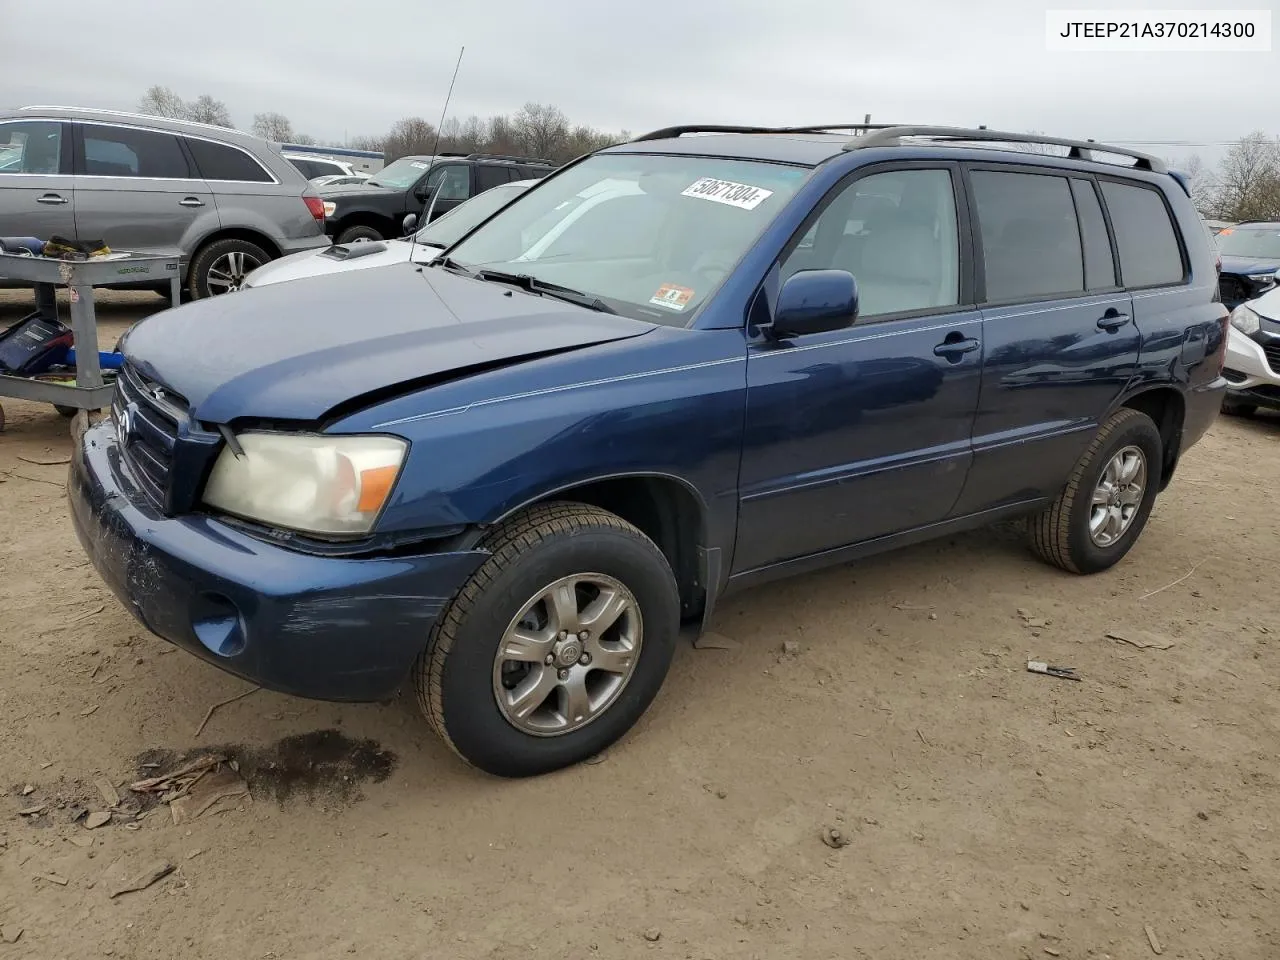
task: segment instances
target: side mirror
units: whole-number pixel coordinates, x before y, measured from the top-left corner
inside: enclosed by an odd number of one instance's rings
[[[776,339],[822,332],[851,326],[857,316],[858,296],[856,280],[848,271],[831,269],[799,271],[785,281],[779,294],[773,324],[765,332]]]
[[[402,222],[402,236],[409,236],[414,230],[417,225],[418,219],[416,214],[410,213],[405,216]]]
[[[433,187],[423,184],[414,189],[414,198],[420,202],[424,203],[429,199],[433,192]]]

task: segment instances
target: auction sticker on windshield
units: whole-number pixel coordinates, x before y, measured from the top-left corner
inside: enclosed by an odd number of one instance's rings
[[[683,191],[681,195],[709,200],[747,210],[751,210],[772,195],[772,191],[749,185],[704,176]]]
[[[681,312],[693,298],[695,291],[689,288],[670,284],[663,284],[650,299],[651,304]]]

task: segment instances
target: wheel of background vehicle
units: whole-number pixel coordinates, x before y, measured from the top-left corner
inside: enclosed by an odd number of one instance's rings
[[[1254,404],[1235,401],[1229,399],[1225,399],[1222,408],[1222,413],[1230,416],[1251,417],[1255,415],[1258,407]]]
[[[236,238],[228,238],[212,242],[200,249],[191,262],[188,279],[188,289],[193,300],[233,292],[239,289],[248,273],[271,260],[270,255],[258,245]]]
[[[679,594],[671,569],[658,547],[639,530],[612,513],[587,505],[563,502],[531,508],[491,532],[479,546],[492,554],[468,581],[441,616],[413,672],[419,704],[432,726],[460,757],[488,773],[509,778],[543,774],[581,761],[605,749],[629,730],[651,704],[669,669],[679,625]]]
[[[1117,411],[1103,424],[1073,470],[1067,484],[1050,507],[1030,521],[1029,528],[1032,546],[1042,559],[1071,573],[1092,574],[1109,568],[1125,556],[1140,535],[1150,513],[1162,479],[1163,442],[1153,421],[1141,412],[1127,408]]]
[[[78,411],[78,408],[55,404],[54,407],[59,414],[65,418],[73,418]]]
[[[379,241],[385,239],[380,231],[375,228],[364,225],[356,225],[345,229],[336,238],[336,244],[346,244],[362,240],[368,240]]]

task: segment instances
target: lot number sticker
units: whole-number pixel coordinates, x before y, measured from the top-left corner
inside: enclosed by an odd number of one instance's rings
[[[694,296],[695,290],[671,284],[663,284],[649,301],[651,304],[677,311],[682,311]]]
[[[771,195],[773,191],[735,182],[706,177],[697,181],[683,191],[681,195],[708,200],[748,210],[752,210]]]

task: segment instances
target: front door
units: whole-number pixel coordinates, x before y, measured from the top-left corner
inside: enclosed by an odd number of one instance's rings
[[[740,481],[739,533],[733,564],[735,574],[932,524],[947,517],[962,489],[971,460],[970,431],[977,402],[982,355],[982,323],[962,268],[965,231],[957,202],[958,166],[897,165],[865,172],[835,188],[799,242],[782,258],[781,279],[803,269],[849,269],[858,281],[860,311],[853,326],[776,343],[760,337],[749,345],[746,429]]]
[[[77,194],[76,213],[77,234],[81,240],[104,240],[111,249],[172,257],[194,245],[189,235],[198,219],[217,221],[217,210],[211,188],[192,168],[179,137],[171,133],[128,126],[85,121],[76,123],[75,177]]]
[[[36,237],[45,241],[56,235],[70,239],[75,237],[74,196],[68,123],[53,120],[24,119],[0,121],[0,237]]]
[[[975,513],[1055,495],[1094,435],[1100,421],[1136,374],[1141,338],[1130,295],[1118,285],[1113,247],[1093,178],[976,166],[968,173],[981,247],[986,349],[979,409],[974,425],[974,465],[956,512]]]
[[[418,195],[424,203],[423,221],[434,220],[464,202],[472,196],[471,173],[472,168],[469,164],[457,163],[445,163],[434,166],[416,189]]]

